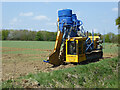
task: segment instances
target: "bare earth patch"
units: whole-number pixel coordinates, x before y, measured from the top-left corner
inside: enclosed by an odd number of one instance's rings
[[[65,65],[61,65],[58,67],[53,67],[55,68],[51,67],[54,66],[48,63],[46,63],[42,61],[37,60],[33,61],[34,60],[21,61],[17,60],[19,61],[16,60],[16,61],[12,59],[12,57],[6,55],[2,55],[5,57],[3,57],[4,59],[2,60],[6,60],[5,59],[8,61],[4,63],[3,61],[2,68],[2,76],[3,74],[2,78],[3,82],[4,80],[13,79],[14,79],[20,76],[22,76],[26,75],[30,73],[36,73],[41,71],[44,72],[50,72],[50,71],[66,68],[75,66],[72,64]],[[35,57],[38,58],[40,57]],[[8,59],[6,59],[7,57]],[[9,61],[10,59],[10,63]]]
[[[42,71],[49,66],[45,64],[47,63],[45,63],[38,61],[27,61],[25,62],[13,63],[3,64],[3,68],[2,66],[3,70],[3,80],[5,80],[18,77],[21,76],[27,75],[29,73],[35,73],[41,71]]]
[[[35,54],[2,54],[2,81],[10,79],[14,79],[21,76],[24,76],[30,73],[36,73],[41,71],[44,72],[49,72],[55,70],[56,70],[67,68],[76,66],[72,64],[62,65],[61,65],[57,67],[52,67],[52,65],[44,62],[43,61],[46,57],[46,60],[52,50],[40,49],[34,49],[18,48],[13,48],[3,47],[2,50],[3,48],[3,52],[14,51],[32,50],[39,51],[37,50],[42,51],[48,51],[47,53]],[[103,59],[110,58],[117,56],[117,54],[106,54],[106,52],[103,56]],[[38,60],[34,60],[35,59],[39,59]],[[33,60],[29,60],[32,59],[33,59]]]
[[[119,55],[117,54],[112,54],[104,53],[103,56],[104,59],[109,58],[117,57]]]

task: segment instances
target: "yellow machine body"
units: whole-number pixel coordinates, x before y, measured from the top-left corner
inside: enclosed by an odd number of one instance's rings
[[[82,26],[81,25],[81,29],[79,29],[80,25],[80,21],[79,23],[77,19],[74,19],[75,18],[76,18],[75,14],[71,14],[71,10],[66,9],[68,10],[62,10],[62,11],[60,10],[58,14],[60,14],[57,16],[61,18],[58,18],[57,23],[58,21],[57,28],[57,33],[56,40],[53,52],[50,54],[47,61],[43,61],[54,65],[60,65],[65,63],[63,62],[78,63],[86,60],[97,59],[101,58],[103,54],[102,49],[103,48],[99,45],[100,41],[100,37],[98,36],[94,36],[94,33],[92,33],[92,36],[88,36],[88,32],[85,33],[85,32]],[[72,16],[71,18],[74,18],[72,19],[70,19],[69,15],[70,16]],[[73,21],[75,22],[73,24]],[[99,46],[100,48],[100,49],[98,48]],[[72,20],[73,20],[72,22],[71,20]]]
[[[99,39],[101,37],[97,36],[94,36],[94,39],[93,36],[88,36],[91,40],[91,42],[93,37],[94,43],[94,49],[98,48],[97,47],[97,43],[96,43]]]
[[[85,56],[85,48],[84,48],[85,46],[84,46],[85,40],[87,39],[85,37],[73,37],[73,38],[71,38],[70,40],[66,39],[66,62],[75,62],[76,63],[76,62],[80,62],[86,60],[86,56]],[[75,42],[75,47],[76,47],[75,49],[70,51],[71,48],[72,48],[72,45],[70,46],[70,45],[72,42]],[[73,54],[71,51],[75,51]],[[71,48],[70,48],[71,47]]]
[[[50,55],[49,58],[50,63],[56,65],[57,65],[61,64],[61,60],[59,58],[60,49],[62,40],[63,33],[62,35],[61,31],[58,31],[56,38],[56,40],[54,50]]]
[[[85,37],[73,37],[69,39],[71,40],[66,39],[66,46],[65,46],[66,48],[65,53],[66,53],[64,57],[65,57],[65,61],[61,60],[59,56],[60,56],[60,51],[62,40],[63,34],[59,29],[59,23],[58,24],[58,30],[56,38],[55,46],[53,52],[50,54],[48,60],[49,58],[49,63],[53,64],[54,65],[59,65],[63,63],[64,62],[69,62],[78,63],[86,60],[85,50],[86,50],[85,42],[87,38]],[[92,40],[90,41],[94,40],[94,48],[97,48],[97,43],[95,43],[99,40],[99,36],[93,36],[95,37],[91,36],[87,36]],[[71,45],[70,47],[71,43],[70,45],[71,42],[77,42],[75,43],[76,45],[74,50],[72,50],[70,49]],[[75,50],[74,54],[71,53]],[[59,18],[58,17],[58,22],[59,22]]]
[[[64,62],[74,63],[78,63],[86,60],[87,56],[86,58],[85,50],[86,50],[85,42],[87,38],[85,37],[73,37],[68,40],[69,39],[66,39],[66,43],[65,45],[66,49],[65,54],[66,52],[65,57],[65,61],[61,61],[59,57],[60,50],[62,39],[63,34],[59,31],[58,31],[55,44],[54,51],[50,54],[49,59],[50,63],[55,65],[59,65],[63,63]],[[90,41],[94,40],[94,49],[98,48],[97,47],[97,43],[95,43],[99,40],[99,36],[94,36],[94,38],[91,36],[88,37],[92,40]],[[73,45],[74,49],[70,49],[72,48],[72,44],[70,43],[75,42],[75,46],[74,47]]]

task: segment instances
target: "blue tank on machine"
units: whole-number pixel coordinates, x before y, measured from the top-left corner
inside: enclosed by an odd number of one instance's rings
[[[65,38],[69,36],[68,35],[71,37],[76,37],[77,35],[77,31],[81,30],[79,28],[81,24],[80,23],[81,21],[77,19],[77,18],[76,14],[72,14],[72,10],[70,9],[62,9],[64,10],[60,10],[58,11],[59,23],[59,30],[65,34],[63,35]]]

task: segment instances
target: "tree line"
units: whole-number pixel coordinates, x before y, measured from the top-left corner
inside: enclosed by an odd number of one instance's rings
[[[2,30],[1,34],[2,32],[2,40],[16,40],[31,41],[55,41],[56,39],[57,32],[53,32],[43,31],[36,31],[22,30]]]
[[[57,32],[42,31],[36,31],[22,30],[2,30],[2,32],[0,32],[2,36],[1,35],[0,37],[2,37],[1,40],[15,40],[30,41],[55,41],[56,39]],[[101,39],[105,41],[106,42],[113,43],[117,43],[118,41],[118,37],[120,37],[120,33],[119,35],[114,35],[116,34],[109,32],[111,33],[104,34],[106,35],[101,35]],[[94,34],[95,36],[99,34],[100,33],[96,33]],[[89,35],[92,35],[90,32]]]

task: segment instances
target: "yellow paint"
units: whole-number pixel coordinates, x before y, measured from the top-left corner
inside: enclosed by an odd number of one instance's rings
[[[87,39],[84,37],[73,37],[72,39],[71,37],[69,41],[74,41],[75,39],[76,43],[76,55],[71,55],[67,54],[68,49],[67,51],[68,47],[67,49],[68,44],[67,46],[68,42],[67,44],[68,40],[67,38],[66,41],[66,62],[80,62],[86,60],[86,57],[84,53],[83,55],[83,43],[79,46],[78,47],[78,42],[81,41],[85,41]],[[79,54],[79,49],[78,51],[79,47],[81,47],[82,51],[82,54]]]
[[[99,39],[101,37],[97,36],[94,36],[94,40],[96,40],[98,38]],[[92,40],[92,36],[88,36],[91,40]]]
[[[56,37],[55,48],[54,46],[54,51],[59,50],[61,45],[63,33],[60,31],[59,30]]]
[[[78,62],[78,55],[67,55],[66,58],[66,62]]]
[[[101,37],[97,36],[94,36],[94,40],[93,38],[94,42],[94,49],[98,48],[97,47],[97,43],[96,43],[99,39]],[[92,42],[92,36],[88,36],[91,40]]]
[[[63,34],[59,29],[59,23],[58,26],[58,30],[57,34],[56,39],[54,50],[49,56],[49,62],[52,64],[56,65],[60,65],[62,62],[59,58],[60,49],[62,40]]]
[[[59,22],[59,18],[58,17],[57,22]]]

